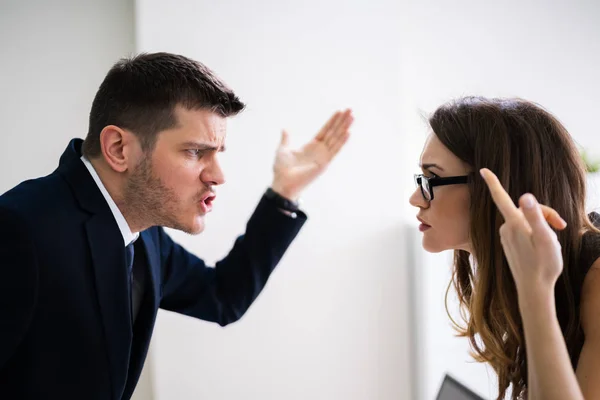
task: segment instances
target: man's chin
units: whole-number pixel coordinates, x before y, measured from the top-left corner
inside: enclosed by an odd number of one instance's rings
[[[205,224],[203,219],[201,220],[195,220],[186,230],[185,228],[185,232],[191,235],[197,235],[201,233],[205,230]]]
[[[167,227],[177,230],[182,231],[188,234],[193,235],[197,235],[203,232],[205,228],[204,216],[193,219],[190,223],[189,219],[186,223],[182,221]]]
[[[196,235],[201,234],[204,230],[205,227],[202,225],[203,226],[192,229],[188,232],[191,235]]]
[[[194,221],[188,233],[192,234],[193,235],[197,235],[201,233],[205,230],[205,223],[204,216],[200,216],[202,217],[197,217]]]

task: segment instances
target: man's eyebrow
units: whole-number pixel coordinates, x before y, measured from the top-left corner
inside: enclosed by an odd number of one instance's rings
[[[225,145],[222,145],[220,148],[213,145],[199,142],[190,141],[182,143],[182,146],[188,148],[193,148],[202,151],[215,151],[224,152],[225,150]]]
[[[438,165],[434,163],[428,163],[426,164],[422,164],[421,167],[423,169],[437,168],[438,170],[443,171],[444,171],[444,169]]]

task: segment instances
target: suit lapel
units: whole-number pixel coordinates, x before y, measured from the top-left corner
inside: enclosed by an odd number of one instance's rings
[[[151,301],[154,310],[157,310],[160,302],[159,295],[160,294],[159,287],[161,280],[159,275],[160,273],[160,266],[159,253],[155,246],[149,231],[145,231],[140,233],[140,238],[143,242],[146,253],[147,265],[146,271],[149,282],[146,287],[150,292],[147,291],[144,298],[144,303]],[[147,306],[148,304],[143,304]]]
[[[96,290],[103,323],[109,361],[111,367],[113,388],[116,392],[116,399],[122,398],[120,391],[124,388],[128,372],[132,338],[132,331],[129,300],[129,289],[124,247],[116,223],[108,223],[110,215],[96,214],[87,222],[86,226],[96,284]]]
[[[121,233],[110,209],[103,196],[86,167],[80,159],[82,139],[74,139],[69,144],[62,156],[57,170],[69,184],[74,196],[82,209],[91,214],[85,224],[95,282],[96,292],[102,320],[114,399],[121,399],[127,379],[132,339],[132,333],[129,288],[125,255],[125,249]]]

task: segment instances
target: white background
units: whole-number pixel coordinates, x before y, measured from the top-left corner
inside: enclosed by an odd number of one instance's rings
[[[326,174],[304,194],[304,206],[310,218],[255,304],[241,321],[225,329],[161,311],[145,376],[140,385],[138,398],[173,399],[415,399],[432,399],[446,370],[485,396],[494,395],[494,381],[482,365],[469,364],[466,341],[454,338],[442,305],[449,272],[449,255],[424,255],[418,246],[418,233],[405,231],[405,225],[416,227],[408,198],[427,128],[421,115],[433,111],[438,104],[458,95],[519,96],[539,102],[557,115],[579,143],[600,157],[596,117],[599,106],[600,6],[591,1],[481,3],[474,1],[304,1],[176,1],[140,0],[136,2],[60,0],[56,2],[0,0],[0,193],[28,178],[51,173],[70,137],[85,137],[90,101],[111,64],[134,51],[174,51],[202,61],[224,78],[248,105],[247,110],[230,122],[227,153],[222,157],[228,182],[220,191],[205,234],[194,238],[174,232],[174,237],[212,264],[228,251],[270,180],[273,157],[282,127],[290,131],[294,145],[308,140],[336,108],[353,107],[356,118],[352,139]]]

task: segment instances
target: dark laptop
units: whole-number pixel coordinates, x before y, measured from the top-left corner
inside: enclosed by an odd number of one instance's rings
[[[446,374],[436,398],[436,400],[484,400],[484,399],[468,388],[450,376]]]

